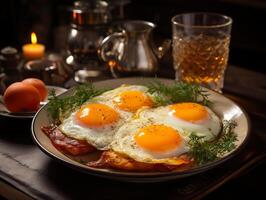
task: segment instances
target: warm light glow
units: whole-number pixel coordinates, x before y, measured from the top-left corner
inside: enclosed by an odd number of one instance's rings
[[[113,60],[109,60],[111,61],[108,61],[108,64],[110,68],[114,68],[117,64],[117,62]]]
[[[33,31],[31,34],[31,42],[32,44],[36,44],[37,42],[37,37],[35,33]]]
[[[39,59],[44,57],[45,53],[45,46],[42,44],[38,44],[37,41],[37,37],[35,33],[33,31],[31,34],[31,42],[30,44],[26,44],[22,46],[23,55],[25,59],[30,60]]]

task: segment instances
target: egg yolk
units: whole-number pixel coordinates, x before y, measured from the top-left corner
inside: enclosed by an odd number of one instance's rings
[[[128,111],[130,112],[134,112],[141,108],[145,106],[152,107],[153,103],[150,97],[148,96],[144,93],[140,91],[127,91],[120,93],[118,96],[113,99],[113,102],[122,110]]]
[[[76,117],[79,122],[88,126],[99,127],[105,125],[107,125],[113,123],[117,121],[119,117],[119,115],[115,110],[108,106],[103,104],[95,103],[90,103],[92,104],[88,104],[80,109],[76,114]]]
[[[150,125],[145,127],[138,130],[134,137],[135,142],[141,147],[146,150],[157,153],[161,153],[168,152],[174,150],[179,146],[181,142],[181,138],[179,132],[174,129],[170,127],[163,125]]]
[[[170,106],[171,111],[170,113],[174,115],[176,117],[193,123],[198,121],[205,120],[208,116],[208,112],[205,107],[199,104],[195,103],[179,103]]]

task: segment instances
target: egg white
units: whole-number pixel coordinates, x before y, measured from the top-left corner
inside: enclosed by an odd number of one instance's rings
[[[112,141],[114,136],[119,128],[125,123],[130,120],[134,113],[122,110],[117,107],[113,101],[113,99],[121,93],[121,92],[133,90],[137,90],[147,94],[147,87],[138,85],[123,85],[115,89],[105,92],[98,96],[91,99],[82,105],[82,106],[86,105],[90,103],[99,103],[104,104],[114,109],[119,115],[119,120],[114,123],[100,127],[91,127],[85,126],[78,122],[75,115],[78,110],[74,112],[67,118],[63,120],[59,128],[64,134],[72,138],[80,140],[85,140],[97,149],[102,150],[106,150],[110,148],[109,146]]]
[[[132,158],[137,161],[141,162],[150,163],[159,163],[172,164],[176,164],[177,157],[189,151],[189,148],[187,144],[187,140],[181,135],[181,143],[176,149],[162,153],[157,153],[145,150],[141,147],[135,142],[134,137],[137,132],[137,130],[144,127],[152,124],[156,124],[158,125],[163,124],[159,121],[155,120],[151,120],[147,118],[138,118],[132,120],[121,127],[116,134],[113,141],[111,145],[112,150]]]

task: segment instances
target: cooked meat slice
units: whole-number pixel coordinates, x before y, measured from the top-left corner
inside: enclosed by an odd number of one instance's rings
[[[42,130],[50,139],[55,148],[64,153],[74,155],[80,155],[85,154],[90,152],[95,151],[95,148],[91,145],[86,142],[88,141],[83,140],[79,140],[71,138],[63,134],[59,128],[55,125],[50,125],[52,126],[46,126],[41,128]]]
[[[99,160],[87,163],[87,167],[88,166],[96,168],[109,168],[126,171],[144,172],[159,171],[171,171],[176,169],[182,166],[190,163],[189,159],[184,156],[185,157],[180,157],[180,161],[179,165],[173,165],[157,163],[156,164],[150,163],[148,163],[138,162],[130,158],[123,155],[110,150],[106,151],[104,151],[99,159]]]

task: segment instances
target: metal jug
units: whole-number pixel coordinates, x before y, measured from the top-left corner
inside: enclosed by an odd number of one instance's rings
[[[112,73],[115,77],[121,75],[154,75],[158,68],[158,61],[164,54],[170,45],[169,41],[162,46],[156,49],[151,39],[151,34],[156,25],[151,22],[143,21],[127,21],[122,24],[122,31],[114,33],[108,36],[102,41],[101,46],[99,50],[100,57],[106,62]]]

